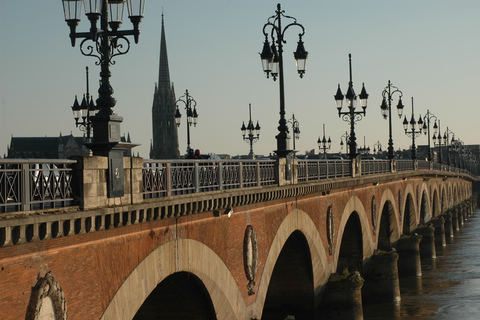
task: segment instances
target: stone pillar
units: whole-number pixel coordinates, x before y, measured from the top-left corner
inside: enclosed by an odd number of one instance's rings
[[[455,209],[454,209],[457,214],[458,227],[458,231],[459,229],[464,227],[464,220],[461,205],[457,205]]]
[[[122,161],[123,179],[123,196],[115,197],[108,197],[108,188],[109,179],[107,179],[109,165],[107,157],[97,156],[90,157],[74,157],[77,162],[74,166],[74,177],[75,181],[74,188],[74,194],[75,200],[81,209],[85,210],[109,206],[114,206],[127,205],[141,203],[143,200],[143,180],[142,176],[143,166],[143,159],[136,157],[123,157]]]
[[[452,220],[452,229],[454,233],[458,231],[459,230],[458,221],[458,215],[456,210],[455,209],[451,209],[450,212]]]
[[[436,246],[446,247],[445,228],[445,220],[443,216],[440,216],[435,218],[430,221],[433,225],[435,229],[434,232],[435,242]]]
[[[355,274],[344,275],[336,274],[332,274],[329,280],[325,286],[325,290],[321,300],[320,311],[320,319],[324,320],[328,319],[363,320],[362,296],[361,291],[364,281],[358,272],[353,273]]]
[[[415,230],[417,233],[422,236],[422,240],[421,240],[419,245],[420,249],[420,255],[422,259],[436,258],[435,241],[435,236],[434,234],[435,230],[434,225],[430,224],[427,226],[421,226]]]
[[[393,250],[389,252],[381,251],[376,252],[364,265],[363,271],[363,275],[365,279],[365,283],[362,289],[362,299],[364,303],[376,303],[397,301],[401,301],[398,272],[398,267],[397,262],[399,257],[397,253]]]
[[[275,165],[276,183],[277,181],[278,186],[289,185],[290,183],[291,171],[289,173],[289,170],[291,170],[291,165],[290,163],[290,167],[287,163],[287,159],[285,158],[277,158]]]
[[[143,175],[144,159],[137,157],[133,157],[131,158],[127,158],[131,160],[131,175],[128,180],[130,183],[131,200],[132,204],[137,204],[143,202]]]
[[[399,256],[397,263],[399,276],[401,277],[414,276],[422,276],[420,253],[419,245],[422,238],[419,234],[415,234],[411,236],[402,236],[398,241],[396,247],[397,252]]]

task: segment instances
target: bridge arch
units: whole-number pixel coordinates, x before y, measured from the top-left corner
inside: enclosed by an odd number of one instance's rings
[[[443,186],[441,188],[441,213],[444,213],[447,209],[447,203],[448,199],[446,197],[446,188],[447,187]]]
[[[432,207],[432,217],[438,217],[442,212],[440,200],[438,194],[438,189],[436,188],[435,187],[433,192]]]
[[[246,318],[245,303],[239,290],[233,290],[239,287],[224,262],[209,248],[200,242],[188,239],[180,239],[168,242],[158,247],[143,260],[139,264],[125,280],[109,304],[101,318],[103,320],[132,319],[146,299],[161,282],[171,275],[181,272],[187,272],[195,275],[202,282],[209,294],[218,319],[227,319]]]
[[[415,202],[411,193],[407,193],[406,196],[404,208],[403,219],[403,224],[402,233],[405,235],[410,235],[413,230],[417,227],[417,222],[416,213]]]
[[[249,314],[253,314],[259,318],[262,318],[263,309],[267,296],[275,267],[285,245],[294,233],[297,238],[300,232],[309,248],[311,261],[313,281],[314,299],[314,304],[316,307],[319,303],[318,297],[323,285],[327,282],[330,273],[326,251],[318,230],[311,218],[304,211],[297,209],[293,209],[284,219],[278,229],[271,245],[262,273],[258,286],[256,302],[249,307]]]
[[[382,209],[377,221],[377,225],[379,230],[375,233],[379,236],[377,236],[377,242],[376,247],[380,250],[389,250],[394,242],[398,240],[400,236],[400,227],[398,223],[399,219],[398,218],[399,215],[398,208],[394,207],[397,202],[391,190],[387,189],[382,195],[380,207]]]
[[[425,188],[422,192],[421,200],[420,205],[420,224],[425,224],[430,221],[432,217],[429,203],[430,203],[428,196],[428,192]]]
[[[375,248],[371,237],[372,233],[367,213],[364,206],[359,198],[355,196],[352,196],[347,203],[344,208],[341,220],[338,229],[338,234],[334,254],[334,268],[335,272],[340,271],[344,264],[343,259],[344,254],[348,255],[352,253],[355,255],[359,254],[358,260],[364,261],[366,257],[370,257],[373,253]],[[350,244],[351,245],[350,249],[346,252],[341,250],[344,249]]]
[[[162,281],[157,286],[149,295],[137,312],[133,320],[140,319],[152,319],[153,317],[163,319],[176,319],[180,317],[184,319],[216,319],[215,311],[209,295],[201,280],[192,273],[184,272],[178,272],[169,276]]]
[[[314,296],[313,273],[309,247],[305,237],[301,231],[295,230],[289,237],[284,245],[276,262],[271,276],[265,301],[263,304],[262,319],[282,319],[289,314],[294,314],[297,318],[304,319],[311,319],[314,315]]]

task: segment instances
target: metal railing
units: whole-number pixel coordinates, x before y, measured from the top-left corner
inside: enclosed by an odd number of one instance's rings
[[[212,191],[276,185],[276,160],[144,160],[144,166],[142,171],[143,185],[143,199],[155,198]],[[0,213],[74,206],[74,200],[72,180],[74,173],[72,168],[76,161],[72,160],[10,159],[0,159]],[[297,182],[304,182],[353,176],[351,160],[309,160],[299,159],[297,163]],[[359,162],[361,175],[381,174],[390,172],[390,160],[364,160]],[[395,171],[404,171],[420,169],[430,169],[430,163],[426,161],[400,160],[394,160]],[[431,169],[446,172],[468,173],[467,170],[441,164],[433,163]]]
[[[260,186],[271,185],[275,184],[275,160],[145,160],[143,172],[143,190],[144,198],[156,198],[174,195],[188,194],[202,192]]]
[[[430,162],[425,160],[418,160],[417,164],[417,168],[420,170],[429,170],[430,168]]]
[[[300,182],[334,178],[338,178],[342,177],[351,176],[351,162],[348,160],[308,160],[298,159],[297,176],[297,180]]]
[[[2,159],[0,162],[0,212],[23,211],[52,208],[65,207],[73,205],[72,177],[72,165],[77,162],[73,160],[13,159]]]
[[[390,172],[390,161],[388,160],[361,160],[361,174],[364,175],[386,173]]]
[[[396,160],[396,171],[402,171],[415,170],[415,164],[414,160]]]

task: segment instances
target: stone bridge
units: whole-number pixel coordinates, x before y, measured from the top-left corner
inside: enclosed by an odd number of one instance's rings
[[[418,258],[411,259],[411,252],[435,257],[435,245],[444,245],[445,237],[453,236],[452,229],[460,226],[466,216],[472,213],[476,203],[473,198],[473,178],[465,173],[418,169],[412,170],[234,189],[227,189],[133,201],[93,208],[75,207],[3,214],[0,223],[0,285],[0,319],[105,319],[285,319],[289,315],[298,319],[320,319],[341,312],[352,312],[352,319],[356,318],[362,303],[386,299],[400,299],[398,291],[398,274],[419,273]],[[389,285],[381,285],[383,293],[367,285],[378,280],[375,276],[386,264],[391,275]],[[335,283],[347,282],[343,286],[341,298],[335,295]]]

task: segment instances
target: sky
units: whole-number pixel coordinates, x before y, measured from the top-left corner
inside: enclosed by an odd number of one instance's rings
[[[480,0],[285,0],[281,3],[286,15],[295,17],[307,30],[302,40],[308,53],[307,70],[302,80],[298,77],[293,56],[301,29],[292,27],[285,32],[284,58],[286,114],[288,120],[294,114],[300,125],[301,134],[295,145],[300,155],[313,149],[318,153],[317,140],[325,123],[326,136],[332,139],[331,152],[340,152],[340,138],[349,128],[349,124],[338,117],[334,99],[338,84],[346,94],[349,80],[348,54],[352,53],[353,87],[358,95],[364,83],[369,96],[366,116],[355,127],[359,147],[368,146],[372,149],[377,140],[386,150],[388,138],[388,121],[381,116],[382,93],[389,80],[402,91],[406,114],[410,119],[413,96],[416,120],[428,110],[440,120],[442,132],[447,128],[466,144],[479,144],[480,103],[476,96],[479,91],[480,55]],[[132,142],[140,144],[133,152],[148,159],[152,130],[151,111],[155,84],[158,80],[161,22],[162,11],[164,16],[170,75],[178,99],[187,89],[197,103],[198,125],[191,128],[191,147],[206,153],[240,155],[249,153],[249,144],[243,141],[240,129],[243,121],[249,121],[248,105],[252,105],[252,119],[261,125],[260,140],[254,144],[254,153],[267,155],[275,150],[279,113],[279,83],[265,77],[259,57],[264,39],[262,30],[269,17],[274,15],[278,1],[262,0],[147,0],[144,18],[140,25],[141,34],[138,45],[133,42],[129,53],[117,57],[111,69],[111,82],[117,102],[114,111],[122,117],[121,133],[130,135]],[[82,55],[78,45],[71,47],[61,1],[15,0],[0,0],[0,157],[7,152],[11,137],[83,135],[75,126],[71,110],[75,95],[81,96],[86,92],[85,67],[89,67],[90,92],[97,96],[100,69],[93,58]],[[392,120],[394,149],[408,149],[412,140],[404,134],[402,123],[393,109]],[[187,141],[184,108],[183,121],[178,129],[180,152],[185,154]],[[83,15],[78,32],[89,31],[88,19]],[[131,29],[132,25],[126,15],[121,29]],[[427,137],[423,135],[416,140],[417,144],[427,144]],[[398,98],[396,93],[391,106],[396,106]]]

